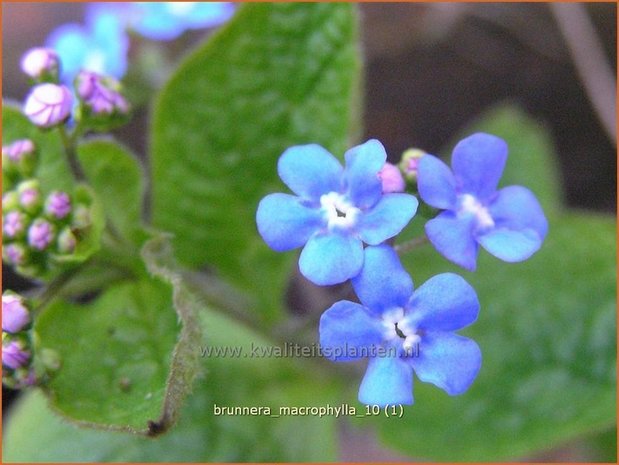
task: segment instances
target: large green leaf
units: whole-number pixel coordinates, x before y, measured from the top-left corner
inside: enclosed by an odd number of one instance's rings
[[[3,456],[4,462],[21,461],[103,461],[190,462],[331,461],[336,458],[336,419],[332,416],[318,416],[215,415],[215,407],[269,406],[276,415],[280,406],[316,406],[335,405],[337,397],[334,386],[326,382],[324,375],[313,366],[313,362],[305,361],[298,365],[290,359],[269,357],[251,357],[252,347],[274,347],[272,342],[220,313],[206,309],[200,315],[201,324],[209,335],[209,348],[240,347],[246,356],[211,356],[202,358],[207,377],[196,382],[194,392],[183,409],[177,426],[165,435],[152,438],[79,428],[61,421],[47,409],[41,396],[34,393],[27,396],[11,414],[4,437]],[[193,349],[200,354],[204,346],[196,344]]]
[[[351,107],[356,95],[360,65],[356,43],[357,33],[355,7],[349,4],[283,3],[256,3],[241,6],[235,18],[217,33],[182,64],[162,92],[155,107],[152,130],[153,224],[175,234],[174,244],[181,262],[194,266],[208,264],[239,287],[250,291],[259,297],[261,310],[272,310],[279,307],[286,276],[291,260],[291,254],[276,254],[265,246],[256,232],[255,213],[259,199],[268,192],[284,189],[277,178],[276,161],[288,146],[313,142],[321,144],[339,156],[346,149],[351,131],[356,125]]]
[[[28,138],[34,142],[39,151],[39,164],[34,176],[38,178],[42,190],[45,195],[53,190],[60,190],[71,191],[73,186],[73,179],[62,146],[60,136],[56,130],[42,130],[32,124],[16,105],[3,101],[2,112],[2,144],[7,145],[19,139]]]
[[[137,161],[127,150],[111,141],[112,140],[92,140],[79,146],[77,154],[87,179],[98,195],[110,224],[117,232],[130,239],[135,239],[141,225],[141,217],[143,186],[143,177]]]
[[[173,309],[170,289],[154,281],[145,279],[139,282],[131,282],[117,285],[109,289],[94,301],[87,304],[76,304],[60,301],[53,304],[36,319],[35,329],[40,339],[40,347],[54,350],[59,354],[62,365],[46,387],[54,408],[67,417],[81,423],[112,429],[125,429],[131,431],[147,431],[149,421],[158,420],[164,396],[171,355],[175,344],[178,325],[176,314]]]

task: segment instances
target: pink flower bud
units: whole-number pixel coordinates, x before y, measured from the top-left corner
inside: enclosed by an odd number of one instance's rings
[[[387,162],[379,172],[378,175],[382,182],[382,192],[386,193],[403,192],[405,188],[405,184],[404,180],[400,171],[396,166],[392,164]]]
[[[26,223],[27,219],[23,213],[16,211],[11,211],[6,214],[3,219],[3,230],[6,237],[12,239],[20,237],[24,232],[26,227]]]
[[[5,342],[3,339],[2,354],[2,366],[15,370],[24,366],[30,361],[30,352],[26,350],[25,345],[22,341],[16,340],[12,340]]]
[[[54,239],[54,233],[53,226],[48,222],[38,218],[30,227],[28,231],[28,242],[30,246],[38,250],[45,250]]]
[[[47,83],[35,86],[31,91],[27,98],[23,108],[25,114],[33,124],[45,128],[54,126],[63,123],[70,115],[73,103],[73,98],[70,91],[66,86]]]
[[[59,63],[59,59],[57,54],[53,49],[45,48],[33,48],[26,52],[22,58],[21,63],[21,68],[23,72],[32,78],[37,79],[43,78],[44,76],[56,77],[58,73]]]
[[[13,294],[6,294],[2,296],[2,330],[11,333],[17,333],[26,327],[30,321],[30,314],[21,297]]]
[[[55,219],[62,219],[66,217],[71,211],[71,201],[69,196],[67,193],[59,191],[53,191],[48,197],[46,201],[45,208],[46,213],[51,217]]]
[[[114,113],[126,114],[129,110],[129,106],[126,100],[119,92],[120,84],[113,78],[88,71],[81,71],[76,78],[76,87],[78,96],[82,101],[94,115],[110,115]]]
[[[35,146],[33,142],[28,139],[22,139],[18,140],[7,146],[2,146],[2,151],[3,157],[6,156],[11,162],[18,163],[25,157],[33,155],[35,151]]]

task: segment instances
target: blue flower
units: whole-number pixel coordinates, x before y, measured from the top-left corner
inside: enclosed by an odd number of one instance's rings
[[[47,40],[47,46],[55,50],[59,54],[61,71],[60,80],[67,85],[72,85],[74,79],[80,70],[84,70],[112,76],[118,79],[123,77],[127,68],[127,56],[129,45],[129,39],[125,31],[121,6],[94,3],[88,5],[86,13],[86,26],[72,23],[61,25],[51,33]]]
[[[354,361],[365,357],[369,358],[367,369],[359,390],[359,402],[371,405],[413,404],[413,370],[421,381],[432,383],[452,395],[461,394],[469,388],[481,367],[481,351],[475,342],[454,332],[474,322],[478,315],[479,303],[474,290],[462,277],[451,273],[435,275],[414,292],[412,279],[403,268],[394,250],[386,245],[365,248],[365,262],[361,274],[351,281],[361,304],[345,301],[337,302],[322,314],[319,328],[321,349],[324,355],[336,362]]]
[[[260,203],[257,212],[258,231],[267,244],[276,251],[286,251],[304,246],[299,261],[300,272],[311,281],[319,285],[330,285],[343,282],[357,275],[363,266],[363,243],[377,245],[399,233],[415,214],[419,202],[413,195],[398,193],[382,194],[382,181],[378,174],[385,163],[386,157],[385,149],[378,140],[371,140],[350,150],[345,153],[346,166],[344,170],[336,158],[321,146],[314,144],[291,147],[284,152],[278,161],[278,172],[281,179],[297,196],[280,193],[267,195]]]
[[[229,2],[133,2],[129,16],[129,25],[139,34],[154,40],[168,40],[175,39],[188,29],[197,29],[216,26],[228,20],[234,12],[234,4]]]
[[[426,235],[437,250],[448,259],[468,270],[475,270],[479,244],[495,257],[507,262],[519,262],[527,259],[540,248],[548,229],[548,224],[539,202],[531,191],[521,186],[509,186],[497,191],[497,186],[507,159],[507,144],[500,138],[487,134],[477,133],[459,142],[453,150],[452,159],[453,173],[441,160],[429,154],[421,158],[418,169],[418,187],[420,196],[427,204],[445,211],[425,224]]]

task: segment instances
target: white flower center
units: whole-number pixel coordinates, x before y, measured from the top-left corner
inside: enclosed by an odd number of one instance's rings
[[[460,195],[460,205],[458,213],[462,215],[466,215],[471,214],[475,216],[479,227],[485,229],[494,227],[495,223],[487,208],[478,201],[473,195],[467,194]]]
[[[330,192],[330,193],[322,195],[320,199],[321,207],[326,216],[329,229],[337,228],[348,229],[352,227],[356,224],[360,209],[356,208],[341,195],[335,192]]]
[[[402,344],[403,349],[408,353],[412,352],[415,345],[421,341],[421,337],[417,333],[417,329],[413,326],[410,323],[404,316],[404,310],[401,308],[397,308],[387,312],[382,316],[384,329],[384,336],[387,341],[392,341],[400,339],[403,339]]]

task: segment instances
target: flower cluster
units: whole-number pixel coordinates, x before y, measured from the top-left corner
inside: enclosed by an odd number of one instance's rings
[[[2,297],[2,351],[3,383],[9,387],[19,389],[36,383],[36,376],[32,361],[32,335],[30,330],[31,324],[31,313],[25,301],[21,296],[11,293],[4,293]]]
[[[75,212],[88,208],[84,205],[75,205],[70,195],[63,191],[52,191],[44,195],[36,178],[20,178],[24,171],[19,169],[25,163],[22,159],[35,153],[34,143],[29,140],[18,140],[3,148],[3,158],[7,157],[8,163],[3,164],[3,174],[12,181],[7,187],[14,187],[5,191],[2,198],[3,216],[3,260],[15,267],[21,273],[28,276],[43,276],[52,265],[55,257],[74,253],[77,244],[77,238],[75,234],[79,228]],[[31,173],[35,166],[32,162],[26,172]]]
[[[129,29],[147,38],[157,40],[170,40],[180,36],[185,30],[212,27],[220,24],[230,18],[234,10],[233,4],[226,2],[115,2],[113,3],[91,3],[86,6],[85,24],[72,23],[61,25],[50,34],[46,43],[47,48],[54,50],[62,64],[60,72],[60,81],[65,85],[70,86],[81,71],[87,71],[120,79],[126,74],[128,65],[127,60],[130,44]],[[23,68],[38,70],[48,57],[32,55],[31,60],[22,64]]]
[[[540,248],[547,232],[547,221],[534,195],[522,186],[510,186],[497,191],[497,185],[506,161],[507,147],[504,141],[492,135],[479,133],[466,138],[455,147],[452,162],[454,173],[438,158],[416,149],[405,152],[398,167],[387,163],[385,150],[377,140],[371,140],[346,152],[344,169],[330,153],[318,145],[295,146],[286,150],[279,159],[278,170],[281,179],[296,195],[278,193],[266,196],[259,204],[256,216],[258,231],[266,243],[276,251],[286,251],[303,246],[299,261],[300,273],[317,285],[330,285],[350,280],[360,303],[338,301],[323,313],[319,326],[320,346],[337,362],[354,361],[362,354],[372,354],[359,391],[359,401],[373,405],[412,404],[413,371],[420,380],[434,384],[451,395],[461,394],[469,388],[481,368],[481,350],[475,342],[455,332],[476,321],[480,303],[473,288],[460,275],[445,273],[434,276],[416,290],[389,241],[403,230],[415,214],[418,204],[416,196],[404,192],[408,184],[428,206],[444,210],[425,224],[426,237],[444,257],[467,269],[474,271],[479,244],[499,259],[509,262],[524,261]]]

